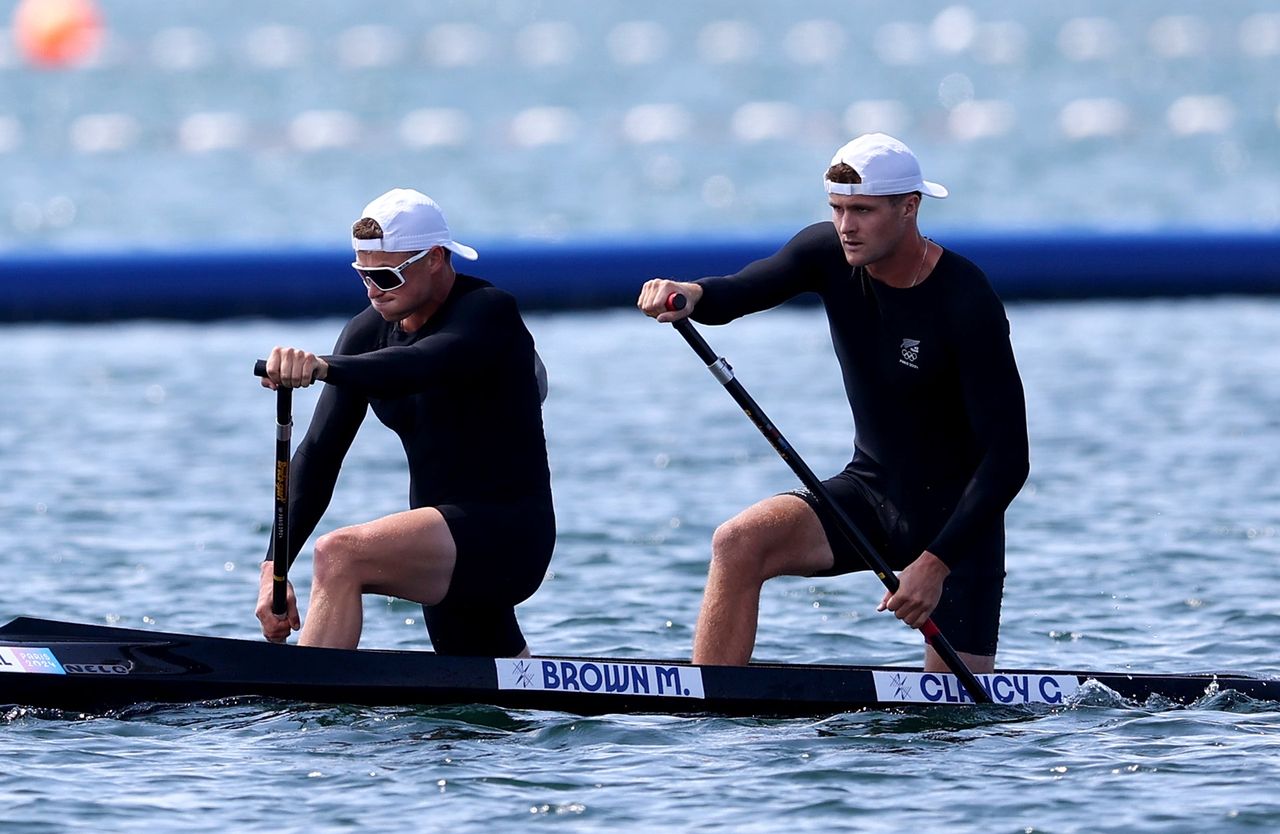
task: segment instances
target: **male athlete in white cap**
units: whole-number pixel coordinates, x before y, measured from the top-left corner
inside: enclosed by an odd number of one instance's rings
[[[921,235],[916,222],[923,196],[946,198],[947,189],[923,179],[917,157],[901,142],[881,133],[856,138],[837,151],[823,179],[833,219],[805,228],[774,255],[751,264],[735,275],[684,282],[655,279],[644,284],[637,306],[663,323],[690,315],[698,322],[718,324],[778,305],[801,293],[816,292],[824,305],[856,428],[853,459],[841,473],[824,482],[828,491],[899,574],[900,590],[885,594],[880,605],[917,629],[931,617],[972,672],[994,669],[1004,577],[1004,512],[1028,474],[1028,445],[1023,390],[1013,356],[1004,308],[979,267]],[[743,664],[754,648],[761,584],[776,575],[835,575],[867,568],[835,523],[805,489],[759,501],[715,530],[708,580],[695,635],[693,658],[696,663]],[[946,672],[947,666],[931,647],[926,647],[925,670]],[[673,292],[685,294],[687,306],[670,312],[665,303]]]
[[[513,609],[536,590],[546,572],[556,535],[541,406],[546,387],[541,365],[512,295],[482,280],[454,272],[452,255],[475,261],[477,251],[453,240],[441,209],[428,197],[414,190],[395,189],[370,202],[352,228],[355,272],[365,285],[370,306],[347,323],[331,355],[320,356],[298,348],[275,348],[269,356],[264,386],[304,387],[316,380],[326,382],[308,430],[293,459],[290,475],[291,562],[328,507],[343,459],[368,409],[399,436],[408,457],[410,489],[408,510],[329,532],[315,541],[313,583],[304,627],[290,586],[287,616],[278,617],[271,612],[272,553],[263,567],[257,613],[267,639],[279,642],[301,626],[300,644],[352,648],[358,644],[362,625],[362,594],[375,593],[420,602],[437,653],[511,657],[529,652]]]

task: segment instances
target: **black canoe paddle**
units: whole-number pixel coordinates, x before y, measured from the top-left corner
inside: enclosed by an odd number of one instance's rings
[[[747,415],[816,499],[837,521],[839,527],[854,548],[891,593],[898,590],[899,580],[887,563],[844,511],[834,501],[822,483],[791,446],[737,379],[727,361],[716,354],[687,317],[671,323]],[[930,617],[920,628],[925,640],[937,653],[976,703],[992,703],[989,695]],[[665,300],[668,311],[682,310],[688,302],[682,293],[673,293]]]
[[[276,439],[273,547],[273,587],[272,612],[279,617],[287,614],[287,576],[289,565],[289,476],[292,423],[292,389],[281,385],[276,390]],[[257,360],[254,370],[255,376],[266,377],[266,360]]]

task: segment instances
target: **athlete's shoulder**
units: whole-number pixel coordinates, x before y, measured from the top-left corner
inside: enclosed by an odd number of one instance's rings
[[[451,298],[444,312],[448,327],[477,332],[487,332],[493,335],[526,333],[527,329],[520,311],[516,298],[513,294],[486,281],[471,276],[458,274]]]
[[[786,246],[811,256],[832,259],[845,260],[839,237],[832,222],[828,221],[822,221],[811,224],[795,234]]]
[[[940,266],[952,271],[968,280],[982,283],[987,281],[985,274],[979,266],[960,253],[943,245],[942,249],[943,253],[940,262]]]
[[[945,283],[952,292],[963,297],[974,297],[998,300],[996,293],[984,271],[976,264],[961,254],[944,247],[934,273],[945,278]]]
[[[943,304],[951,311],[950,318],[959,330],[967,332],[981,331],[990,327],[1007,333],[1007,316],[1003,303],[981,268],[967,258],[945,248],[931,279],[937,278],[944,289]]]
[[[799,271],[813,290],[821,292],[825,281],[848,276],[850,268],[833,223],[827,221],[812,224],[799,231],[779,251],[776,261],[792,272]]]
[[[486,280],[458,272],[455,279],[454,294],[461,307],[495,307],[505,309],[509,308],[514,310],[516,306],[515,296],[507,290],[498,287]]]
[[[471,275],[458,272],[455,276],[455,292],[462,294],[466,294],[479,291],[496,290],[501,291],[488,281]]]

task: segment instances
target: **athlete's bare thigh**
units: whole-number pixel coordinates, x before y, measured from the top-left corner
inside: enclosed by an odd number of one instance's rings
[[[807,576],[832,567],[835,560],[824,530],[815,512],[803,499],[791,494],[782,494],[769,497],[751,506],[725,524],[716,534],[717,550],[745,548],[760,555],[763,578],[786,575]]]
[[[448,590],[456,561],[456,546],[444,517],[434,508],[420,508],[397,513],[368,522],[340,529],[323,537],[316,545],[317,570],[325,570],[321,563],[332,562],[326,568],[344,571],[361,586],[361,592],[389,595],[429,605],[438,603]]]

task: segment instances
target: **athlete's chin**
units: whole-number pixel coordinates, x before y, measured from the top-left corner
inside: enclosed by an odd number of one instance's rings
[[[851,267],[858,267],[867,265],[870,261],[866,249],[860,244],[842,244],[843,251],[847,261]]]
[[[371,302],[371,305],[386,322],[396,322],[404,318],[403,314],[399,313],[393,309],[392,305],[381,304],[377,302]]]

